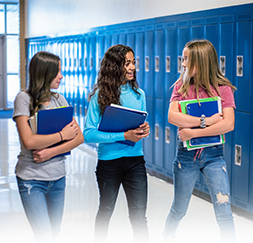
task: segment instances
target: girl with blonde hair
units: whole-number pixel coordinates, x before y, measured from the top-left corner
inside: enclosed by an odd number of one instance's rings
[[[235,233],[233,217],[231,210],[230,199],[230,190],[226,163],[224,159],[223,145],[216,145],[196,150],[188,150],[183,145],[184,141],[197,137],[211,136],[224,134],[233,130],[235,121],[234,114],[235,105],[233,91],[235,88],[228,79],[223,76],[219,68],[217,53],[212,43],[206,40],[197,40],[188,42],[183,49],[183,71],[174,86],[170,101],[170,105],[168,113],[168,121],[178,127],[177,147],[175,158],[173,164],[174,186],[174,200],[167,218],[164,231],[165,243],[172,242],[177,228],[181,220],[186,213],[195,184],[200,171],[203,175],[207,183],[212,201],[217,221],[220,229],[222,241],[231,243],[235,241]],[[183,100],[207,98],[216,96],[221,97],[222,113],[217,113],[210,117],[202,118],[184,114],[179,111],[179,101]],[[196,129],[190,129],[194,127],[200,127]],[[202,126],[200,126],[202,120]]]

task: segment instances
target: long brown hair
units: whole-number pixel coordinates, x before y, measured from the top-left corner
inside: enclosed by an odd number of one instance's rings
[[[29,86],[27,92],[30,97],[30,105],[29,107],[31,116],[35,114],[39,110],[41,109],[42,104],[49,100],[51,95],[58,97],[56,93],[50,91],[50,87],[52,82],[58,74],[59,70],[59,66],[60,58],[52,53],[41,51],[34,55],[30,62],[29,67]]]
[[[126,55],[128,52],[132,52],[134,56],[134,51],[130,47],[123,45],[119,44],[113,46],[108,49],[103,58],[101,64],[97,82],[95,85],[93,90],[89,96],[89,99],[95,94],[98,89],[98,102],[100,109],[100,114],[103,114],[106,106],[112,104],[112,103],[121,105],[120,97],[121,93],[121,85],[126,82],[125,75],[126,75],[126,71],[124,67]],[[134,76],[132,80],[126,80],[131,86],[134,92],[139,96],[141,95],[138,91],[138,84],[136,80],[136,71],[134,71]]]
[[[221,72],[219,67],[217,54],[215,49],[211,42],[207,40],[195,40],[187,43],[184,48],[188,48],[188,55],[187,68],[186,72],[182,73],[177,81],[183,80],[183,84],[180,88],[178,92],[186,96],[188,93],[191,84],[195,85],[194,86],[194,90],[196,91],[197,97],[199,100],[199,87],[203,87],[211,98],[216,95],[212,92],[211,85],[215,89],[219,96],[220,95],[218,87],[224,85],[230,86],[234,90],[236,89],[227,78],[225,78]],[[196,74],[193,78],[192,75],[194,69],[196,72]]]

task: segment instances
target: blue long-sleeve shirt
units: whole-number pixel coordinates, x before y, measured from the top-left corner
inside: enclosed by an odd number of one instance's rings
[[[122,157],[126,157],[139,156],[143,155],[142,143],[140,139],[140,141],[136,142],[134,146],[130,146],[116,142],[119,141],[125,140],[124,136],[124,132],[106,132],[98,131],[98,127],[100,123],[101,119],[100,110],[98,103],[98,90],[92,97],[89,103],[89,105],[83,133],[86,143],[99,143],[98,150],[98,159],[105,160],[110,160]],[[144,90],[138,89],[140,96],[138,97],[129,84],[121,85],[121,94],[120,99],[123,106],[130,108],[139,110],[146,111],[146,104],[145,95]]]

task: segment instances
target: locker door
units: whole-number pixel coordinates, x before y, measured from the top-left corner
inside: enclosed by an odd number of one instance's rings
[[[146,97],[146,103],[148,115],[147,120],[150,126],[150,134],[148,138],[143,139],[143,144],[144,156],[146,163],[147,168],[154,170],[152,163],[153,163],[153,148],[154,130],[154,111],[153,98]]]
[[[138,84],[141,89],[144,89],[144,51],[144,29],[143,27],[139,27],[137,28],[136,37],[135,50],[136,68],[136,76]]]
[[[249,135],[252,128],[252,124],[250,124],[250,114],[244,112],[236,111],[235,122],[235,138],[233,150],[234,152],[234,156],[232,172],[232,204],[238,207],[248,211],[250,206],[249,202],[251,191],[250,193],[252,187],[250,183],[250,173],[251,169],[250,158],[250,137]]]
[[[94,84],[95,84],[96,80],[95,81],[96,77],[96,38],[95,33],[93,33],[90,35],[89,48],[89,57],[88,61],[89,77],[89,89],[91,92]]]
[[[218,17],[210,17],[205,19],[204,34],[205,39],[209,40],[214,46],[216,50],[218,55],[219,55],[218,50],[219,52],[218,39],[218,21],[219,21]]]
[[[191,27],[190,32],[191,40],[198,39],[202,39],[204,38],[203,23],[204,22],[203,19],[193,19],[195,20],[191,20]]]
[[[86,114],[88,106],[88,95],[90,91],[89,88],[89,71],[88,67],[89,49],[89,36],[87,35],[84,36],[83,45],[83,63],[83,70],[84,88],[84,94],[85,92],[84,101],[85,106],[84,108],[85,114]]]
[[[98,56],[97,59],[98,57],[97,62],[97,74],[99,71],[101,62],[103,58],[105,50],[105,40],[104,33],[99,33],[98,38],[98,43],[97,48],[98,46],[97,54]]]
[[[126,29],[121,29],[119,32],[119,39],[118,44],[126,45]]]
[[[119,42],[118,30],[113,30],[112,33],[112,46],[118,44]]]
[[[237,110],[246,112],[250,112],[251,102],[251,94],[252,76],[251,74],[252,64],[251,60],[252,56],[252,21],[245,21],[243,22],[237,22],[236,27],[236,61],[236,69],[235,73],[236,77],[235,82],[235,86],[237,87],[237,91],[235,92],[235,96],[236,100]]]
[[[165,175],[173,179],[172,168],[172,163],[174,159],[175,155],[176,145],[176,139],[177,127],[169,123],[168,122],[168,117],[169,101],[172,93],[173,87],[170,87],[176,82],[177,76],[177,48],[175,48],[177,45],[177,35],[176,22],[166,23],[165,47],[165,82],[164,86],[165,90],[165,96],[164,119],[165,123],[164,132],[164,155]]]
[[[154,88],[155,92],[154,96],[155,114],[155,119],[154,152],[154,158],[155,170],[161,174],[164,174],[164,165],[163,161],[164,159],[164,102],[163,98],[164,96],[164,68],[165,64],[164,63],[164,41],[165,37],[164,30],[164,24],[160,23],[155,25],[154,38],[154,51],[155,49],[154,60],[155,69],[154,76]]]
[[[126,41],[127,46],[131,47],[135,52],[135,28],[129,28],[127,31],[127,43]]]
[[[155,91],[155,98],[163,99],[164,95],[164,67],[165,65],[164,60],[165,62],[164,53],[164,41],[165,37],[164,32],[164,24],[157,24],[156,26],[154,42],[155,52],[154,58],[155,70],[155,77],[154,81]]]
[[[145,52],[144,54],[145,56],[144,62],[145,68],[145,74],[144,89],[146,93],[146,96],[150,98],[153,98],[154,87],[154,83],[153,68],[154,64],[153,59],[154,61],[154,54],[153,56],[154,50],[154,27],[152,24],[151,26],[147,26],[145,30],[145,43],[144,41],[145,49],[144,48]]]
[[[105,34],[105,46],[104,51],[105,53],[108,49],[108,48],[112,46],[112,42],[111,31],[106,31]]]
[[[234,157],[232,168],[232,203],[237,206],[245,210],[249,211],[251,202],[249,198],[252,198],[252,161],[250,158],[252,147],[251,138],[252,132],[252,97],[251,99],[252,91],[252,53],[253,49],[252,44],[252,24],[253,14],[238,14],[237,18],[238,22],[236,24],[236,39],[235,64],[235,85],[237,89],[235,93],[236,103],[237,108],[235,113],[236,115],[233,146],[232,153]]]
[[[230,16],[225,16],[221,17],[221,22],[219,26],[219,49],[220,47],[219,54],[220,52],[219,58],[218,56],[219,60],[220,69],[224,76],[229,79],[231,83],[234,83],[233,76],[234,72],[233,71],[233,67],[234,55],[233,57],[234,49],[234,30],[235,22],[234,24],[235,16],[233,15],[228,15]],[[230,184],[231,186],[231,178],[232,150],[232,146],[233,132],[230,132],[225,135],[226,139],[225,148],[224,146],[225,152],[225,158],[227,165],[228,172]]]
[[[154,145],[154,163],[152,164],[155,164],[154,169],[154,170],[163,175],[164,173],[164,162],[163,164],[164,156],[164,152],[163,154],[164,148],[163,149],[164,143],[164,101],[161,99],[155,99],[155,118]]]
[[[218,21],[219,21],[218,17],[209,17],[204,20],[204,38],[208,40],[213,44],[215,49],[216,49],[217,55],[219,55],[218,35]],[[200,174],[200,179],[201,187],[200,189],[204,192],[208,194],[209,194],[209,190],[207,186],[206,182],[202,174]]]
[[[178,78],[181,72],[182,56],[183,49],[186,43],[190,40],[190,36],[189,21],[180,21],[182,22],[178,22],[177,37],[178,42],[177,49],[177,56],[178,54],[177,61],[177,74],[178,72],[177,78]]]
[[[150,125],[150,133],[149,137],[144,140],[144,151],[146,159],[146,161],[150,164],[154,163],[153,162],[154,134],[154,115],[155,117],[154,109],[154,105],[153,94],[154,86],[153,65],[153,59],[154,37],[154,25],[150,25],[145,27],[145,31],[144,52],[144,68],[145,72],[144,81],[144,90],[146,94],[148,111],[149,115],[148,117],[148,121]]]

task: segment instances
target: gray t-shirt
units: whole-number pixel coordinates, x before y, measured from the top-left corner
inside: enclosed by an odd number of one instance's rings
[[[40,180],[47,181],[56,180],[60,178],[65,176],[66,172],[65,171],[65,156],[61,156],[53,158],[41,163],[36,163],[33,159],[32,150],[26,150],[21,139],[20,138],[21,151],[18,157],[18,162],[15,169],[15,172],[17,176],[24,180]],[[17,96],[14,103],[14,107],[13,118],[15,122],[15,117],[22,116],[22,115],[30,117],[30,113],[29,108],[30,99],[29,95],[25,92],[21,91]],[[42,109],[64,106],[69,106],[65,98],[60,94],[58,99],[52,95],[50,99],[50,102],[48,106],[43,106]]]

